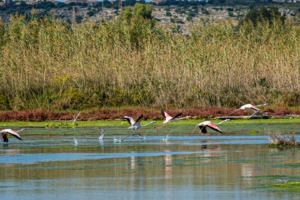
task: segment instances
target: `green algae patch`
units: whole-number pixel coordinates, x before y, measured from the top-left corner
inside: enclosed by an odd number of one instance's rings
[[[255,130],[251,130],[249,131],[250,135],[255,135],[259,132]]]
[[[300,182],[298,181],[294,181],[290,182],[279,183],[275,183],[263,184],[259,186],[262,188],[263,188],[274,191],[289,192],[295,192],[299,193],[300,191]]]

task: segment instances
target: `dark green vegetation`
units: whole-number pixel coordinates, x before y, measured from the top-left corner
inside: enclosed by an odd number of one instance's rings
[[[267,7],[262,7],[259,9],[251,9],[247,14],[244,19],[240,22],[240,25],[246,22],[247,23],[251,22],[255,26],[257,26],[258,23],[263,23],[261,22],[268,21],[272,26],[273,21],[277,19],[277,20],[281,20],[283,24],[286,18],[284,17],[286,16],[281,16],[281,12],[280,14],[279,9],[280,8],[272,6],[270,9],[265,8]]]

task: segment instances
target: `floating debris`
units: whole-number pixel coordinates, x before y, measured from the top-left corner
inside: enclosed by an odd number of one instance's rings
[[[272,146],[280,147],[293,146],[300,146],[300,143],[299,143],[295,140],[294,133],[291,135],[283,136],[279,133],[275,133],[273,134],[268,134],[269,139],[271,147]]]

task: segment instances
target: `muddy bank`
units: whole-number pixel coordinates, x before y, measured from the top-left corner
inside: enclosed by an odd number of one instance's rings
[[[130,108],[126,109],[122,108],[118,109],[112,108],[108,109],[102,109],[87,111],[82,111],[79,117],[78,116],[78,121],[83,121],[112,120],[117,118],[121,116],[131,116],[134,118],[138,118],[142,113],[146,119],[152,119],[154,120],[163,119],[160,110],[153,110],[145,108]],[[41,121],[62,120],[73,120],[76,115],[81,111],[57,111],[38,109],[33,110],[17,111],[4,111],[0,113],[0,122],[17,121],[30,121],[37,122]],[[193,119],[197,119],[212,118],[223,116],[239,116],[251,115],[251,113],[242,110],[231,115],[230,112],[236,108],[207,107],[200,109],[165,109],[172,117],[181,112],[182,112],[183,116],[192,116]],[[282,116],[282,117],[287,116],[296,117],[300,113],[300,109],[276,108],[266,108],[262,109],[262,113],[268,112],[271,117]],[[292,114],[294,115],[287,115]]]

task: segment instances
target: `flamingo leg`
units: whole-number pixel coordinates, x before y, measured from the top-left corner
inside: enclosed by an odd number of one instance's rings
[[[200,131],[199,133],[200,133],[209,138],[210,140],[211,138],[207,135],[206,135]]]
[[[192,135],[198,126],[196,126],[191,134],[188,135]]]
[[[156,131],[160,129],[168,123],[164,124],[155,130]]]
[[[165,125],[163,123],[153,128],[158,128],[162,126],[163,125]]]
[[[163,125],[163,123],[158,125],[152,128],[157,128],[161,126],[162,125]]]
[[[120,141],[122,142],[123,141],[131,135],[134,131],[132,130],[125,138]]]
[[[207,137],[210,139],[211,139],[211,138],[203,133],[202,133],[202,129],[206,126],[203,126],[200,131],[199,133],[201,133]]]

